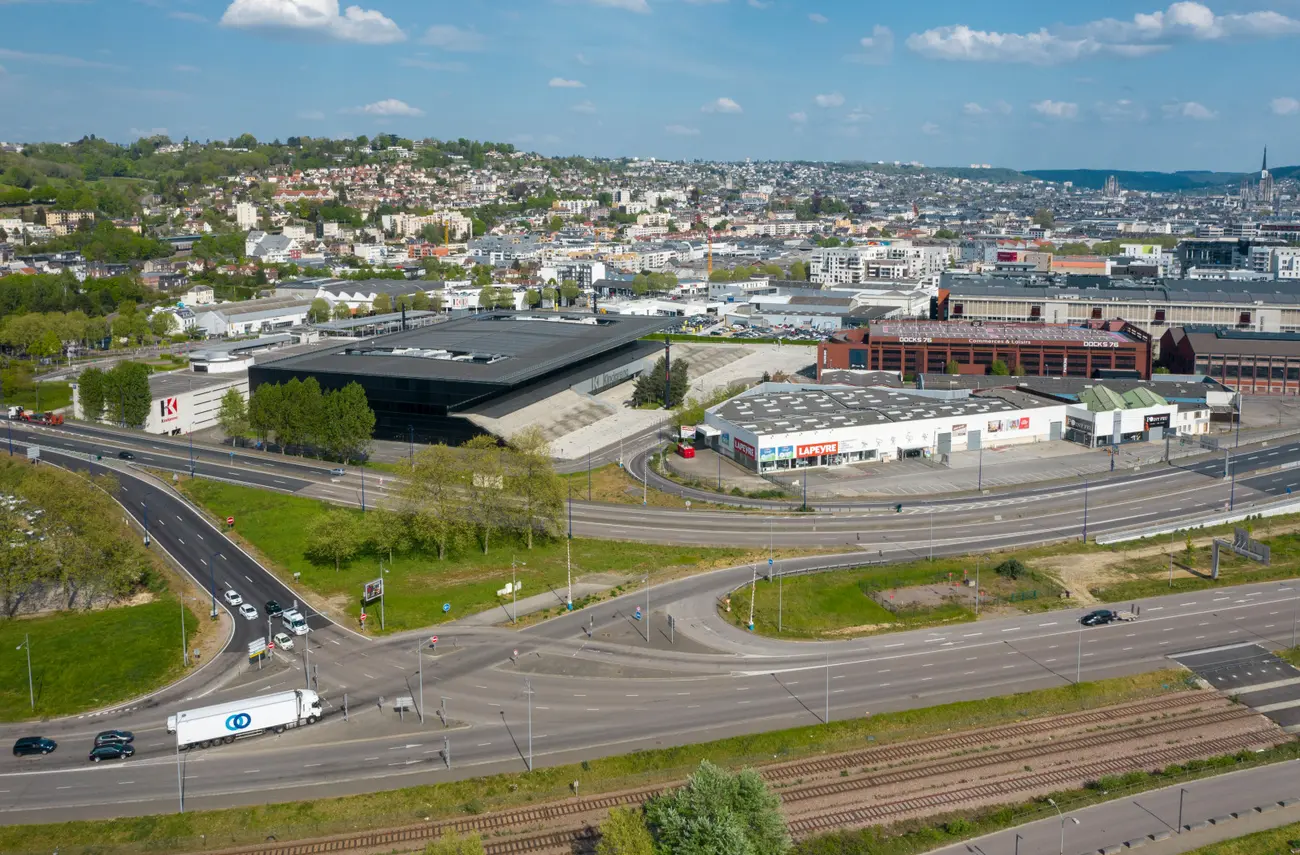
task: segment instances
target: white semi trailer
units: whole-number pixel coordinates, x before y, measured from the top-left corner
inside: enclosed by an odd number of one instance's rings
[[[272,730],[279,734],[288,728],[315,723],[322,715],[321,701],[317,693],[310,690],[292,690],[185,711],[167,718],[167,731],[176,734],[178,749],[204,748]]]

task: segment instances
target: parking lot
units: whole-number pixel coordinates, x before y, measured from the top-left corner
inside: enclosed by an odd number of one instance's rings
[[[784,326],[751,326],[740,324],[728,324],[711,315],[695,315],[683,319],[679,324],[667,331],[674,334],[695,335],[719,338],[728,340],[777,339],[788,341],[819,341],[827,335],[822,331],[806,328],[799,328]]]
[[[1300,733],[1300,671],[1257,644],[1244,643],[1173,655],[1169,657],[1193,671],[1225,695],[1236,697],[1244,704],[1267,716],[1289,733]]]

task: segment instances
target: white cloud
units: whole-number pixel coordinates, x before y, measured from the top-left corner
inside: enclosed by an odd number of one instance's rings
[[[1047,65],[1067,62],[1099,55],[1138,57],[1166,50],[1177,42],[1277,37],[1300,34],[1300,20],[1272,11],[1218,15],[1200,2],[1174,2],[1166,10],[1137,14],[1130,20],[1103,19],[1075,26],[1060,25],[1026,33],[1006,33],[976,30],[964,24],[944,26],[913,34],[907,38],[908,48],[932,59],[1020,63]]]
[[[1010,115],[1013,111],[1012,105],[1002,100],[998,100],[988,107],[976,102],[968,102],[963,105],[962,112],[968,116],[976,116],[987,115],[995,112],[1002,115]]]
[[[857,106],[850,111],[845,117],[845,122],[849,124],[856,124],[871,118],[862,106]]]
[[[1071,102],[1055,101],[1050,98],[1030,105],[1033,110],[1046,117],[1057,119],[1075,119],[1078,114],[1078,104]]]
[[[1112,102],[1100,102],[1095,105],[1096,112],[1103,121],[1114,122],[1138,122],[1145,121],[1149,116],[1147,109],[1141,105],[1128,99],[1122,99]]]
[[[826,24],[829,20],[825,15],[815,12],[808,15],[809,20],[817,24]]]
[[[421,39],[423,43],[435,46],[450,51],[472,52],[482,50],[485,45],[485,40],[481,33],[471,30],[466,30],[454,25],[433,25],[428,28]]]
[[[1010,115],[1013,111],[1012,105],[1003,100],[998,100],[993,105],[993,109],[1000,114],[1005,115]]]
[[[343,112],[385,117],[399,116],[406,117],[414,117],[424,115],[423,111],[397,99],[389,98],[363,106],[344,110]]]
[[[797,111],[788,115],[789,120],[797,124],[804,124],[807,122],[808,118],[807,114],[802,111]]]
[[[585,100],[570,107],[570,110],[577,113],[588,114],[594,114],[597,112],[597,108],[595,104],[589,100]]]
[[[646,0],[587,0],[593,5],[603,7],[622,9],[639,13],[649,13],[650,9]]]
[[[678,124],[673,124],[665,127],[666,132],[673,135],[686,136],[690,136],[699,135],[699,129],[685,126]]]
[[[923,134],[934,136],[938,134],[940,130],[940,126],[932,122],[926,122],[920,127]]]
[[[1192,101],[1185,102],[1173,102],[1162,107],[1165,116],[1171,118],[1185,118],[1202,121],[1216,118],[1218,114],[1198,102]]]
[[[554,77],[549,80],[548,86],[552,88],[585,88],[585,84],[580,81],[572,79],[567,79],[559,77]]]
[[[743,112],[741,105],[732,99],[727,97],[721,97],[700,107],[702,112],[711,113],[739,113]]]
[[[823,108],[839,107],[843,105],[845,100],[843,95],[837,92],[826,94],[819,94],[815,96],[814,101],[817,106]]]
[[[264,30],[313,36],[319,38],[368,44],[388,44],[405,40],[406,36],[394,21],[377,11],[364,9],[354,5],[341,11],[339,0],[233,0],[221,18],[220,25],[231,28]]]
[[[965,115],[972,116],[984,115],[991,112],[977,102],[967,102],[963,107],[963,112]]]
[[[310,121],[319,121],[324,119],[325,115],[322,111],[316,110],[305,110],[297,113],[296,117],[301,120]]]
[[[895,40],[893,32],[888,27],[881,25],[874,25],[871,36],[864,37],[859,40],[861,50],[845,57],[848,61],[872,65],[881,65],[886,64],[891,60],[894,49]]]
[[[1272,100],[1271,105],[1272,112],[1276,115],[1291,115],[1300,112],[1300,100],[1292,97],[1280,97]]]

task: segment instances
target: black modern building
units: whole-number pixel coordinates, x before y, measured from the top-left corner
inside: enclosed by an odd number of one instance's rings
[[[640,340],[673,324],[676,319],[578,313],[492,311],[452,320],[437,325],[380,336],[255,365],[250,368],[250,392],[262,384],[314,377],[326,391],[360,383],[376,416],[375,438],[458,444],[483,431],[466,417],[475,414],[497,418],[574,386],[583,391],[599,391],[634,376],[663,350],[663,342]]]

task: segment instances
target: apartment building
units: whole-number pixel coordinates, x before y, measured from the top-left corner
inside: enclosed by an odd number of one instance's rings
[[[237,228],[242,231],[248,231],[257,227],[259,219],[256,206],[248,202],[240,202],[235,207],[235,216]]]
[[[94,211],[66,211],[46,210],[45,214],[46,220],[45,224],[51,231],[55,237],[63,237],[77,230],[80,226],[83,220],[93,225],[95,218]]]

